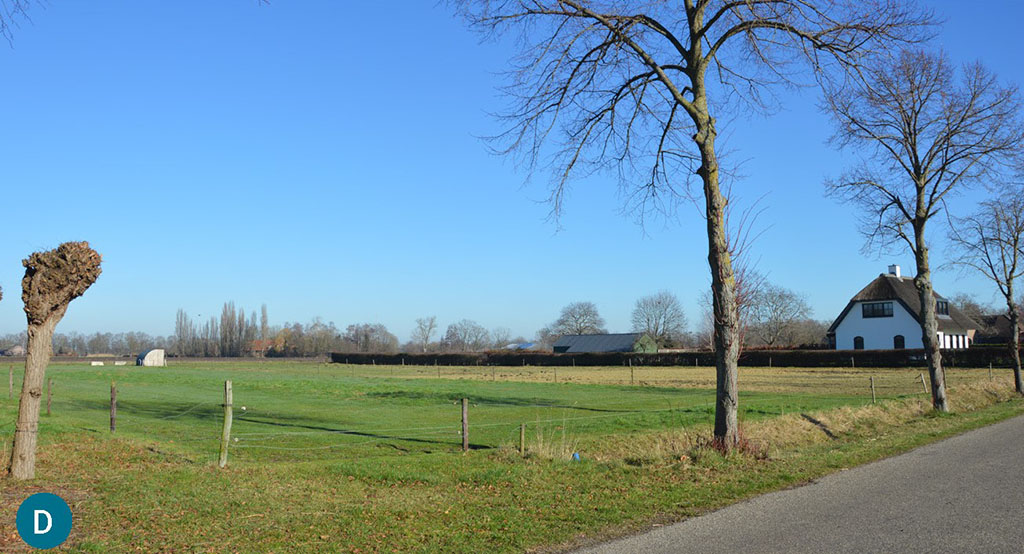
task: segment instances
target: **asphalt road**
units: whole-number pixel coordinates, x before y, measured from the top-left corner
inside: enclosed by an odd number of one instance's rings
[[[1019,468],[1024,462],[1024,415],[911,451],[905,454],[828,476],[803,487],[768,494],[709,514],[638,535],[606,543],[580,551],[587,553],[657,553],[810,552],[947,552],[1024,553],[1024,487]]]

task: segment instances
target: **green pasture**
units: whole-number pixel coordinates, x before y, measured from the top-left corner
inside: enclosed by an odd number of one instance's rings
[[[510,552],[575,543],[632,528],[659,517],[681,518],[760,492],[786,486],[1022,411],[1019,401],[969,414],[917,420],[897,428],[856,435],[783,453],[771,460],[680,451],[648,439],[676,431],[705,433],[713,419],[714,388],[702,385],[714,371],[709,368],[558,368],[530,368],[355,366],[286,361],[174,362],[166,369],[53,363],[46,376],[54,381],[50,415],[42,415],[37,479],[27,483],[5,482],[0,493],[0,551],[23,548],[14,530],[13,512],[22,498],[41,490],[59,493],[71,502],[77,524],[66,549],[77,552],[374,552],[379,551]],[[748,424],[781,416],[871,404],[867,379],[876,376],[878,402],[901,402],[923,397],[916,372],[897,370],[859,373],[768,369],[741,371],[741,420]],[[227,469],[216,468],[223,415],[223,383],[233,381],[234,419]],[[21,376],[17,376],[14,400],[0,399],[0,438],[9,452]],[[461,452],[460,398],[470,399],[470,453]],[[118,387],[117,432],[109,432],[110,382]],[[988,380],[987,371],[951,375],[954,383]],[[527,457],[518,454],[520,424],[527,426]]]

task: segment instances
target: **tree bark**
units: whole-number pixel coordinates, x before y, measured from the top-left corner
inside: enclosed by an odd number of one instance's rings
[[[56,326],[66,311],[61,309],[51,315],[41,324],[28,326],[28,348],[22,392],[20,398],[19,413],[15,429],[12,452],[9,469],[10,476],[18,480],[34,479],[36,448],[42,391],[46,370],[52,351],[52,338]]]
[[[702,164],[698,172],[704,183],[709,251],[708,259],[712,277],[714,324],[714,340],[717,378],[714,438],[718,446],[726,450],[733,448],[738,442],[738,392],[737,387],[739,347],[735,284],[725,220],[726,201],[719,187],[719,170],[714,146],[715,140],[714,119],[706,115],[698,123],[698,132],[694,139],[701,153]],[[706,109],[706,103],[701,99],[694,103]]]
[[[946,393],[940,346],[938,342],[938,328],[936,316],[936,305],[930,273],[929,252],[924,239],[924,225],[915,225],[915,256],[917,275],[914,280],[921,304],[921,319],[922,337],[931,383],[932,400],[934,409],[941,412],[948,412],[949,408]]]
[[[1024,382],[1022,382],[1022,371],[1020,353],[1020,314],[1014,302],[1014,288],[1012,280],[1007,283],[1007,295],[1009,312],[1011,336],[1009,343],[1013,365],[1015,389],[1018,394],[1024,395]]]

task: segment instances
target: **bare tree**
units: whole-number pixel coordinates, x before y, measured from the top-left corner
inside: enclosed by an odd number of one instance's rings
[[[655,294],[637,299],[631,318],[633,331],[646,334],[656,340],[659,346],[665,346],[669,343],[676,341],[685,333],[687,324],[685,313],[680,302],[676,296],[668,291],[661,291]]]
[[[796,335],[797,324],[808,319],[813,312],[805,298],[796,292],[774,284],[766,283],[754,296],[751,308],[751,323],[754,333],[768,346],[775,346],[780,340],[791,345]]]
[[[83,294],[94,283],[101,273],[101,256],[85,242],[62,243],[56,250],[34,253],[22,262],[26,270],[22,283],[24,308],[28,324],[28,348],[24,378],[9,470],[10,476],[19,480],[32,479],[34,475],[40,401],[45,373],[52,351],[52,341],[55,328],[64,315],[70,302]]]
[[[28,18],[27,11],[31,1],[29,0],[0,0],[0,36],[10,42],[12,35],[12,27],[16,27],[19,20]]]
[[[721,448],[730,449],[738,439],[736,374],[741,332],[736,311],[733,264],[729,254],[725,218],[728,201],[720,185],[717,117],[732,107],[770,108],[771,85],[796,79],[791,63],[802,59],[817,71],[831,65],[850,67],[876,46],[915,37],[930,16],[916,12],[911,0],[697,0],[637,2],[613,0],[452,0],[475,27],[493,35],[508,30],[520,31],[519,50],[506,90],[512,101],[499,152],[519,154],[531,170],[552,159],[552,215],[558,217],[570,178],[605,170],[617,171],[629,204],[642,217],[651,210],[670,210],[673,200],[685,195],[686,185],[694,174],[699,177],[703,200],[701,211],[706,220],[713,298],[717,383],[715,437]],[[555,144],[554,158],[549,158],[548,142]]]
[[[437,325],[436,316],[430,316],[426,318],[418,318],[416,321],[416,327],[413,332],[413,340],[419,344],[422,352],[426,352],[432,337],[437,329]]]
[[[474,321],[466,319],[464,319],[456,323],[448,326],[444,340],[448,349],[455,351],[470,352],[483,350],[487,348],[490,342],[489,333],[485,328]]]
[[[950,303],[955,306],[965,315],[970,318],[979,325],[978,331],[986,330],[984,318],[993,312],[994,307],[983,305],[975,296],[961,292],[951,296],[949,299]],[[952,231],[956,227],[951,227]],[[957,239],[953,239],[954,244]],[[954,260],[953,264],[957,265]]]
[[[396,336],[389,332],[383,324],[366,324],[349,325],[341,339],[346,343],[346,350],[364,353],[393,353],[398,351],[398,340]],[[322,351],[326,353],[326,347]]]
[[[559,317],[552,326],[552,333],[558,335],[576,335],[606,333],[604,318],[600,316],[596,305],[591,302],[582,301],[571,303],[563,308]]]
[[[943,209],[945,201],[960,190],[992,177],[1012,158],[1024,139],[1024,129],[1017,119],[1020,104],[1015,87],[1002,87],[991,73],[978,64],[965,66],[959,77],[944,55],[916,50],[902,50],[891,59],[880,59],[863,71],[852,87],[834,90],[827,95],[827,104],[838,128],[832,140],[837,146],[854,148],[868,157],[863,163],[826,185],[832,194],[858,207],[863,214],[863,231],[867,239],[866,248],[905,246],[915,255],[917,274],[914,281],[922,306],[922,334],[932,385],[932,397],[935,410],[948,411],[936,316],[936,302],[932,284],[929,245],[926,235],[926,224]]]
[[[1015,281],[1024,276],[1024,188],[1017,187],[1009,189],[997,198],[982,203],[976,213],[967,217],[955,219],[951,227],[950,238],[955,247],[957,256],[955,263],[978,271],[997,286],[1006,303],[1011,333],[1009,344],[1014,365],[1014,375],[1016,391],[1024,395],[1024,385],[1022,381],[1020,351],[1020,312],[1016,304]]]
[[[497,327],[490,332],[491,343],[494,348],[503,348],[511,343],[511,329],[504,327]]]

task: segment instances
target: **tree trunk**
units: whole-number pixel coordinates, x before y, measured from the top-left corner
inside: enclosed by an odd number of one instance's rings
[[[34,479],[38,424],[43,383],[45,378],[45,373],[52,351],[52,339],[55,328],[65,312],[62,308],[39,325],[28,325],[28,350],[23,383],[9,469],[10,476],[18,480]]]
[[[1013,365],[1015,387],[1017,394],[1024,394],[1024,382],[1022,382],[1022,373],[1020,353],[1020,315],[1014,301],[1014,289],[1012,281],[1008,283],[1007,293],[1009,312],[1011,336],[1009,343]]]
[[[694,138],[701,153],[702,165],[698,172],[703,181],[706,204],[706,213],[709,248],[708,260],[711,269],[712,281],[714,324],[714,343],[717,377],[717,382],[714,438],[717,445],[726,450],[733,448],[739,440],[738,421],[738,399],[737,382],[739,349],[738,320],[735,292],[735,279],[729,250],[728,231],[725,224],[725,213],[727,201],[723,196],[719,187],[719,169],[714,147],[715,139],[714,119],[706,114],[706,102],[699,99],[694,103],[705,110],[705,115],[698,120],[698,132]]]
[[[942,368],[940,346],[938,342],[938,328],[936,316],[936,304],[930,275],[929,252],[924,240],[924,230],[923,225],[915,228],[915,239],[916,243],[915,256],[917,275],[914,280],[921,304],[921,319],[922,337],[931,383],[931,389],[934,409],[941,412],[949,412],[945,387],[944,372]]]

